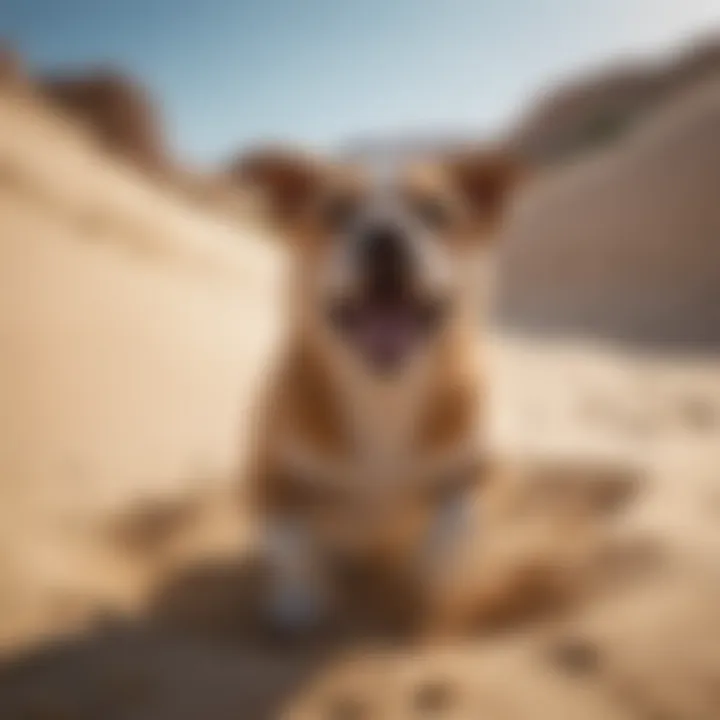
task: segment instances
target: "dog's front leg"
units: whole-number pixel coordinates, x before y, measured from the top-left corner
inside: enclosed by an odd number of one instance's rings
[[[424,639],[434,640],[461,632],[467,623],[465,584],[477,570],[476,564],[482,531],[481,516],[477,490],[473,488],[454,491],[440,503],[429,525],[421,550],[418,570],[422,592],[422,608],[419,632]]]
[[[269,620],[274,629],[292,634],[303,633],[317,627],[323,619],[328,609],[327,587],[320,563],[315,542],[310,530],[300,518],[283,517],[270,520],[265,529],[265,551],[269,572],[269,583],[265,609]]]

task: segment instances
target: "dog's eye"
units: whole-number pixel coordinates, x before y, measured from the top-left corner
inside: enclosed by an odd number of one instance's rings
[[[354,218],[357,210],[357,203],[354,197],[342,195],[328,197],[322,204],[320,210],[321,218],[324,225],[329,229],[333,231],[340,231],[346,229],[350,224]]]
[[[446,228],[452,222],[452,209],[444,198],[436,197],[428,197],[417,200],[415,204],[415,210],[421,221],[429,227],[438,230]]]

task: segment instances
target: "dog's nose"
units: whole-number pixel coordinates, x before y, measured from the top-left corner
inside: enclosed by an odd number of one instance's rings
[[[364,275],[368,289],[371,293],[378,296],[389,297],[401,295],[404,291],[408,283],[410,271],[410,259],[407,244],[407,239],[401,230],[389,224],[372,226],[364,233],[361,246],[361,259]]]

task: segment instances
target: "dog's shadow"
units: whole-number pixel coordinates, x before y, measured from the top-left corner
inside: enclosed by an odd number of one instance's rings
[[[279,718],[293,694],[324,665],[337,645],[332,638],[293,644],[271,638],[260,628],[255,612],[259,569],[255,563],[229,561],[198,565],[175,576],[158,592],[144,617],[129,622],[109,617],[85,634],[49,643],[0,663],[0,716],[5,720],[134,720],[139,717],[166,720],[211,718],[215,720]]]

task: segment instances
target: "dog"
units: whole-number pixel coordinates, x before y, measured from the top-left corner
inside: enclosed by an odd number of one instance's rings
[[[479,292],[511,199],[525,174],[519,162],[498,149],[480,149],[391,169],[374,169],[312,157],[284,149],[265,149],[247,155],[235,170],[243,185],[252,188],[289,257],[284,341],[261,400],[249,480],[254,503],[262,520],[262,536],[270,570],[265,609],[274,626],[292,632],[316,626],[341,602],[337,569],[364,565],[385,570],[384,579],[423,580],[408,587],[435,587],[455,543],[474,512],[472,497],[489,477],[483,463],[485,377],[479,352]],[[351,595],[375,582],[355,582]]]

